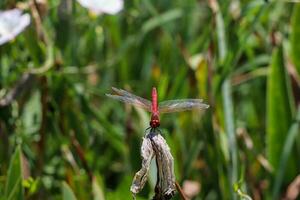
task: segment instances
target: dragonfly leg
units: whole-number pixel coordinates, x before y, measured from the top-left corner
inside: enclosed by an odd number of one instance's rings
[[[150,129],[150,130],[146,135],[147,138],[151,138],[150,139],[156,135],[157,135],[157,131],[156,133],[157,128],[150,127],[146,129],[146,131]]]
[[[158,131],[160,135],[163,135],[161,130],[158,128],[157,127],[157,131]]]
[[[146,129],[144,133],[144,135],[147,135],[148,134],[147,131],[152,128],[150,127],[146,128]],[[150,131],[151,133],[151,130]]]
[[[159,128],[155,127],[157,128],[151,128],[150,133],[154,135],[161,134],[162,136],[162,132]]]
[[[162,131],[158,128],[155,128],[149,127],[145,130],[144,134],[145,136],[151,138],[156,135],[158,134],[162,135]],[[148,133],[149,128],[150,130]]]

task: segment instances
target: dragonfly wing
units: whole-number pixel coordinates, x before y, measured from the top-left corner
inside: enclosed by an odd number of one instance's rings
[[[121,96],[125,96],[129,98],[136,99],[140,102],[148,106],[151,106],[151,101],[148,100],[133,94],[125,90],[119,89],[112,87],[112,90],[117,94]]]
[[[124,90],[115,88],[113,86],[112,90],[116,93],[116,95],[108,94],[106,94],[106,96],[123,102],[129,104],[139,107],[140,107],[150,112],[151,112],[151,103],[150,101],[143,98],[135,95]]]
[[[159,104],[159,112],[162,113],[167,113],[184,111],[188,110],[197,109],[206,109],[210,106],[202,102],[204,101],[201,99],[180,99],[178,100],[174,100],[164,101]]]

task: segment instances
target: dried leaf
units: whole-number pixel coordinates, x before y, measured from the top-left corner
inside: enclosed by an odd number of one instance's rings
[[[143,138],[143,142],[141,148],[142,163],[142,167],[135,175],[130,189],[134,196],[142,190],[147,180],[151,161],[155,155],[156,160],[157,172],[157,181],[155,189],[155,195],[153,199],[160,199],[158,200],[169,199],[174,196],[176,188],[175,187],[174,162],[173,158],[170,152],[170,149],[163,137],[155,132],[156,130],[154,129],[148,134]]]
[[[298,175],[288,187],[286,195],[285,200],[294,200],[298,198],[300,193],[300,175]]]
[[[154,152],[151,143],[150,139],[146,137],[147,138],[143,138],[143,142],[141,148],[142,163],[142,167],[135,175],[130,190],[133,194],[134,195],[140,192],[144,186],[146,181],[147,181],[148,175],[149,170],[152,158],[154,157]]]
[[[170,149],[165,140],[160,134],[153,134],[153,136],[150,132],[149,136],[151,139],[152,145],[155,152],[157,169],[157,181],[155,189],[156,195],[157,196],[163,195],[162,196],[164,197],[160,199],[162,199],[167,198],[165,199],[169,199],[174,196],[175,191],[176,189],[175,185],[174,164],[174,160],[170,152]]]

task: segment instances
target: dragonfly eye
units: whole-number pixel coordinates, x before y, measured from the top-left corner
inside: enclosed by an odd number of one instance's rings
[[[153,128],[159,127],[160,125],[159,116],[157,115],[152,115],[151,118],[150,122],[150,126]]]
[[[150,122],[150,126],[154,128],[161,126],[160,125],[160,123],[158,119],[152,119]]]

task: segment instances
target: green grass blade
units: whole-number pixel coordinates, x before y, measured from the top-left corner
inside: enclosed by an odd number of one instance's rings
[[[284,146],[284,142],[288,134],[288,131],[292,121],[292,112],[291,108],[288,84],[288,79],[286,71],[284,65],[283,56],[283,52],[282,47],[280,47],[273,50],[270,72],[268,76],[267,95],[267,155],[271,165],[273,166],[276,173],[279,169],[280,155],[282,151]],[[292,178],[291,177],[295,172],[293,168],[293,164],[289,163],[288,177]]]
[[[292,152],[298,133],[299,134],[300,114],[300,107],[298,107],[297,118],[295,122],[292,125],[289,130],[288,135],[284,144],[283,150],[281,155],[280,157],[280,161],[278,170],[276,174],[274,188],[273,186],[272,199],[276,199],[278,196],[284,177],[288,161],[289,158]]]
[[[20,147],[17,147],[15,152],[11,159],[9,167],[8,172],[7,180],[5,190],[5,196],[7,200],[12,200],[16,199],[20,200],[24,199],[24,190],[22,186],[22,178],[23,180],[22,169],[21,151]]]
[[[152,18],[145,22],[145,23],[142,27],[142,32],[145,34],[154,29],[162,25],[171,21],[173,21],[181,17],[183,13],[182,12],[180,9],[172,9],[174,10],[166,11],[168,12],[162,14],[158,16],[156,16]]]
[[[65,200],[76,200],[76,197],[70,186],[65,182],[63,182],[62,185],[62,199]]]
[[[231,159],[229,160],[231,161],[229,170],[230,174],[229,174],[231,182],[232,185],[238,181],[238,160],[237,153],[238,151],[236,141],[235,130],[234,125],[233,104],[232,98],[231,85],[229,80],[225,80],[222,87],[223,96],[223,100],[225,124],[225,128],[227,135],[228,139],[228,143],[230,154]]]
[[[291,52],[293,61],[295,66],[297,70],[299,75],[300,75],[300,44],[300,28],[299,24],[300,18],[300,4],[295,4],[292,17],[291,20],[291,35],[290,39],[291,45]]]
[[[224,23],[223,17],[221,12],[217,12],[216,17],[217,34],[218,40],[218,51],[221,63],[223,63],[225,58],[226,58],[227,52],[227,48],[226,39]]]
[[[224,111],[224,123],[225,129],[227,136],[230,155],[230,163],[228,167],[228,178],[230,181],[231,186],[230,189],[233,200],[237,197],[233,190],[233,186],[236,181],[237,183],[238,177],[238,169],[237,148],[236,141],[234,124],[233,105],[232,96],[231,85],[229,77],[227,77],[222,86],[222,95]],[[226,32],[224,23],[224,19],[222,15],[221,10],[218,10],[216,14],[216,21],[217,35],[218,43],[219,63],[221,67],[225,67],[224,63],[228,54]]]
[[[94,200],[105,200],[104,193],[102,188],[98,182],[98,178],[97,176],[93,178],[92,183],[92,188]]]

